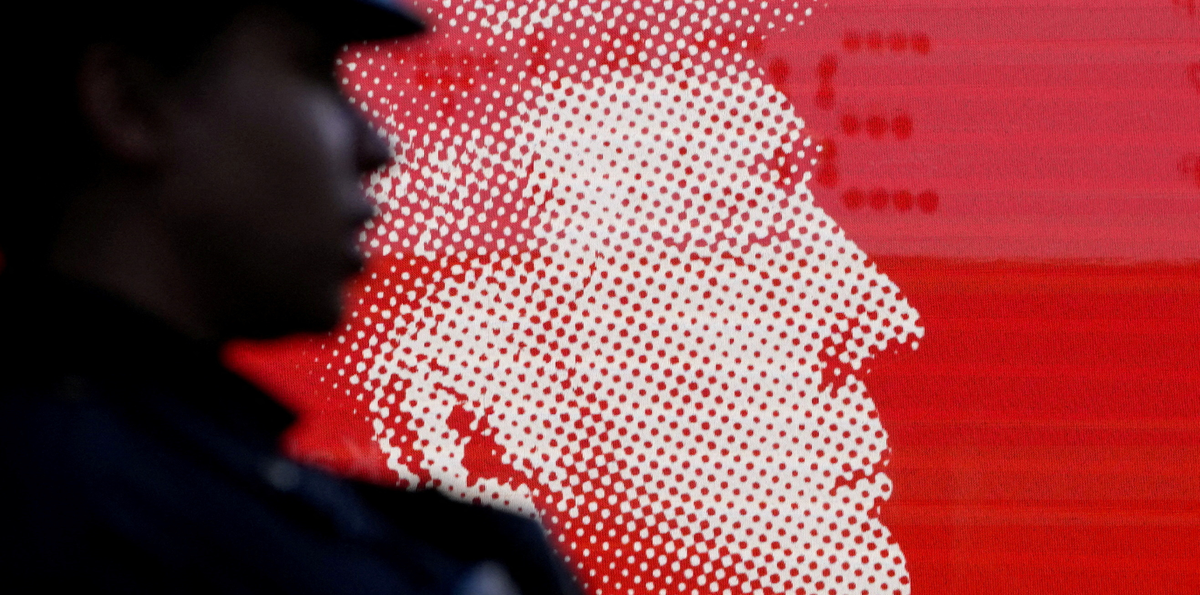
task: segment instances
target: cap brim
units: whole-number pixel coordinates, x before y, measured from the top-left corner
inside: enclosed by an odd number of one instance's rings
[[[358,41],[377,40],[411,36],[426,31],[425,25],[413,15],[391,0],[325,0],[321,3],[332,9],[326,12],[323,24],[334,30],[347,41]]]

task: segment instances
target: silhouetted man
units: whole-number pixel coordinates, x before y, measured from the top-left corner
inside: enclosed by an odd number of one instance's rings
[[[41,193],[6,195],[0,215],[0,243],[6,262],[0,277],[0,436],[4,493],[2,562],[6,581],[43,592],[68,587],[108,592],[560,594],[574,589],[535,525],[516,517],[456,504],[433,494],[408,494],[342,481],[278,457],[275,444],[292,417],[275,403],[221,366],[217,350],[227,339],[326,330],[339,318],[341,284],[362,265],[354,238],[372,211],[359,186],[358,177],[387,161],[389,149],[342,96],[333,75],[336,52],[347,41],[412,34],[421,25],[385,1],[347,0],[252,2],[220,1],[166,7],[150,2],[60,3],[29,20],[31,35],[19,36],[22,115],[43,127],[21,144],[20,174],[41,183]]]

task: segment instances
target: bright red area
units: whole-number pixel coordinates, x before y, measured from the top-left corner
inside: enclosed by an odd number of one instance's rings
[[[879,261],[921,313],[928,333],[919,350],[886,360],[867,381],[891,437],[893,457],[888,473],[897,484],[893,499],[883,507],[883,517],[907,555],[915,593],[1196,593],[1200,584],[1200,398],[1200,264],[1105,266],[1065,263],[1015,264],[896,258]]]

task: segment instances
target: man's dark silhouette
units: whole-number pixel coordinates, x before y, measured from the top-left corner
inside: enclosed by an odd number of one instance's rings
[[[337,50],[348,41],[413,34],[420,26],[391,5],[364,0],[242,2],[221,0],[165,7],[152,2],[58,3],[31,19],[30,34],[18,35],[24,101],[20,113],[36,125],[22,146],[21,175],[40,184],[37,193],[8,193],[0,204],[0,246],[6,258],[0,280],[0,469],[4,478],[0,563],[9,585],[36,592],[75,587],[101,592],[558,594],[574,589],[535,525],[523,519],[451,502],[433,493],[411,494],[340,480],[277,456],[276,443],[292,417],[267,397],[222,367],[216,354],[225,340],[329,329],[339,317],[341,284],[361,266],[354,239],[372,210],[357,180],[389,159],[388,148],[341,94],[332,73]]]

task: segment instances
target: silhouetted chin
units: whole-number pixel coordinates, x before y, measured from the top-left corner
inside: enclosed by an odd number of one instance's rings
[[[341,320],[344,309],[343,291],[339,288],[335,295],[328,298],[321,304],[312,303],[302,307],[294,303],[279,303],[274,307],[259,308],[229,319],[221,327],[220,340],[242,339],[261,340],[276,339],[297,334],[322,334],[333,330]]]

